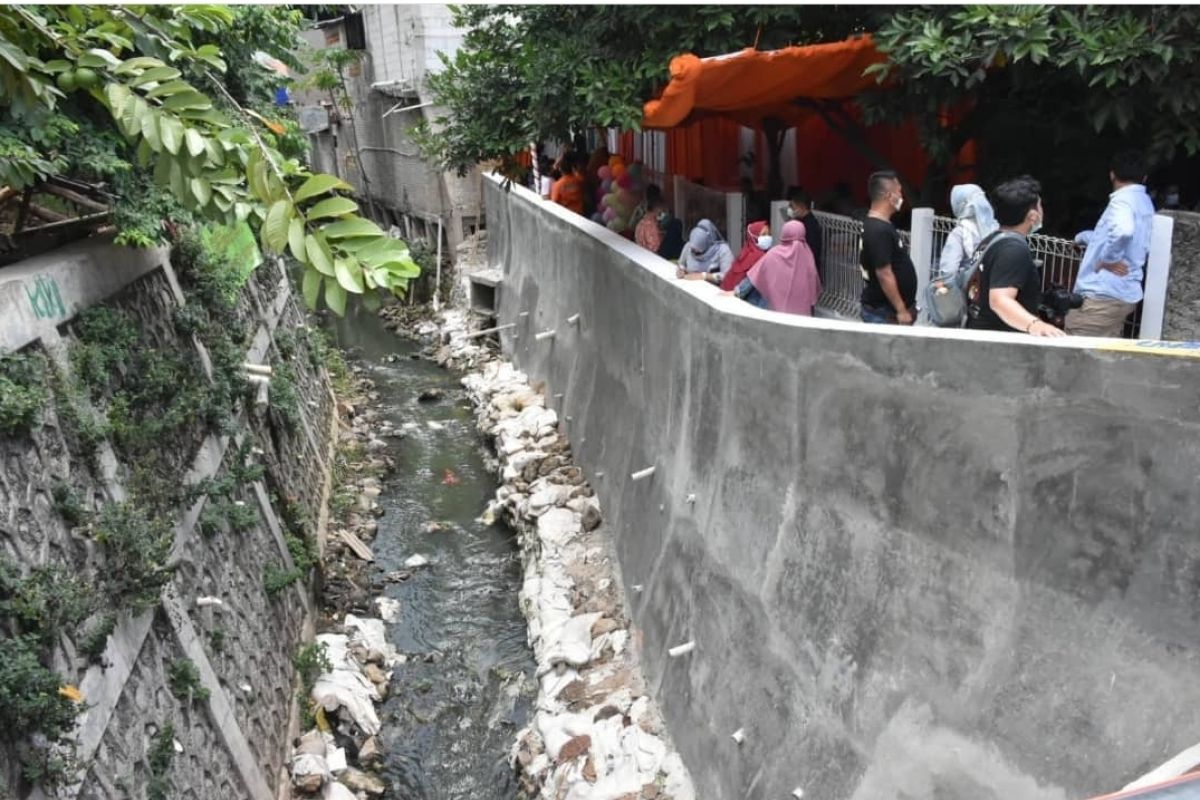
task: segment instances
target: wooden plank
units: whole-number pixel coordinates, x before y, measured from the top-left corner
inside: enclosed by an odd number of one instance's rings
[[[372,550],[358,537],[353,532],[343,529],[338,529],[337,534],[343,543],[347,545],[354,554],[365,561],[374,562],[374,556]]]

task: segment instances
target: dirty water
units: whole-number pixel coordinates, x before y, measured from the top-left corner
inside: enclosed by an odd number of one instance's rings
[[[407,432],[404,438],[387,440],[397,468],[384,479],[378,535],[372,543],[379,574],[408,572],[407,580],[385,583],[384,596],[400,604],[387,628],[390,642],[408,661],[395,667],[389,696],[380,709],[384,776],[392,786],[389,796],[411,800],[495,800],[515,798],[518,788],[506,760],[518,730],[526,723],[532,704],[534,662],[526,640],[526,624],[516,600],[523,576],[514,533],[501,525],[485,525],[476,520],[498,485],[485,465],[483,445],[458,375],[413,357],[420,347],[389,332],[375,315],[358,309],[325,324],[335,343],[346,351],[348,363],[361,365],[377,386],[381,416]],[[442,399],[421,403],[418,396],[427,389],[441,389]],[[428,559],[428,565],[409,569],[404,563],[416,555]],[[443,529],[431,531],[431,521]]]

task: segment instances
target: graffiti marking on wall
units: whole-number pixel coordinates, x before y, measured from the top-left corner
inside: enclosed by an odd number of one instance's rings
[[[62,299],[55,279],[48,276],[38,276],[32,290],[29,286],[25,287],[27,296],[35,317],[39,320],[60,318],[66,316],[67,311]]]

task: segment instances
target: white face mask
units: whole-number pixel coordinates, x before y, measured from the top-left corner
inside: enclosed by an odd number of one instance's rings
[[[1172,194],[1167,194],[1165,198],[1165,203],[1168,205],[1178,205],[1180,200],[1179,194],[1176,193]]]
[[[898,214],[901,210],[903,205],[903,195],[897,196],[893,203],[893,207]]]
[[[757,236],[757,244],[760,249],[765,250],[769,249],[773,243],[773,237],[768,234],[764,235]]]

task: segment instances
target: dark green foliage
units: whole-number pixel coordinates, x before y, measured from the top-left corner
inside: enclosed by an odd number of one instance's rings
[[[301,683],[298,698],[302,716],[302,726],[305,730],[315,724],[312,713],[310,695],[317,678],[323,673],[331,671],[333,666],[328,657],[326,644],[313,642],[299,648],[293,659],[293,663]]]
[[[175,734],[173,723],[167,721],[152,739],[148,755],[151,777],[147,784],[146,793],[147,800],[170,800],[170,783],[167,777],[175,754],[174,742]]]
[[[38,639],[33,636],[0,637],[0,738],[12,741],[40,733],[55,742],[72,729],[77,709],[74,703],[58,693],[63,681],[40,663],[38,656]]]
[[[60,565],[45,565],[34,568],[27,576],[22,576],[16,565],[0,555],[0,628],[7,628],[11,633],[31,636],[42,646],[51,646],[61,633],[72,634],[100,603],[94,592],[81,576]]]
[[[270,407],[279,417],[289,430],[293,430],[300,424],[300,401],[295,386],[295,373],[290,364],[282,363],[274,368],[270,384]]]
[[[40,355],[7,354],[0,357],[0,436],[10,436],[29,431],[36,423],[47,396],[44,358]]]
[[[160,591],[170,579],[171,571],[166,565],[173,541],[173,531],[167,519],[158,515],[149,515],[144,506],[128,501],[105,506],[97,520],[95,537],[104,547],[104,565],[102,576],[106,593],[118,606],[128,606],[139,612],[152,607],[157,603]]]
[[[88,513],[73,487],[69,483],[58,481],[51,487],[54,509],[67,524],[73,527],[81,525],[88,519]]]
[[[98,663],[106,648],[109,637],[115,629],[117,617],[114,612],[108,611],[101,615],[98,619],[84,635],[78,650],[92,663]]]
[[[305,574],[296,568],[288,569],[275,564],[268,564],[263,571],[264,590],[268,596],[275,596],[280,592],[303,578]]]
[[[201,682],[199,670],[193,662],[187,659],[183,659],[172,662],[168,674],[168,681],[173,694],[179,699],[186,702],[194,700],[202,701],[207,700],[210,695],[209,690],[201,686]]]
[[[226,632],[224,628],[218,627],[209,632],[209,642],[211,650],[215,653],[219,654],[224,652],[225,646]]]
[[[93,399],[98,399],[108,390],[130,359],[132,350],[139,338],[137,326],[120,310],[106,305],[100,305],[87,309],[78,316],[75,327],[79,340],[71,351],[72,364],[76,377],[89,389]]]

